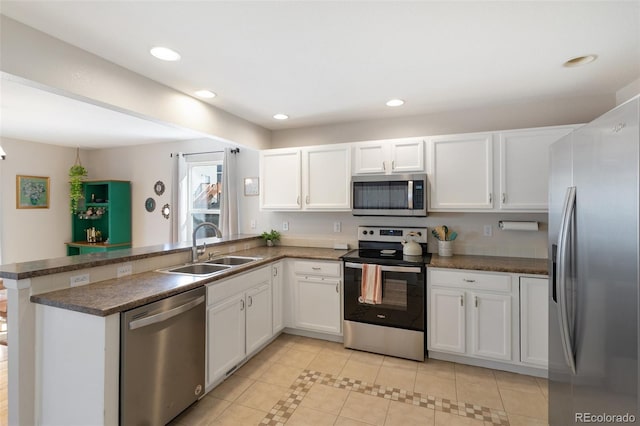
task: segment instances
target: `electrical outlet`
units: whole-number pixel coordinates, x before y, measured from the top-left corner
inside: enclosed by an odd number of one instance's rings
[[[256,220],[254,219],[253,218],[250,222],[250,227],[251,229],[255,229],[256,227]]]
[[[284,231],[288,231],[289,229],[289,222],[287,221],[283,221],[282,226],[282,230]]]
[[[70,286],[72,287],[84,285],[89,284],[90,280],[90,275],[91,274],[88,273],[79,275],[71,276],[70,279]]]
[[[492,226],[490,225],[484,225],[484,236],[489,237],[493,236],[492,235]]]
[[[341,231],[341,222],[334,222],[334,224],[333,229],[334,233],[340,233]]]
[[[127,276],[132,274],[132,264],[128,263],[120,266],[117,269],[117,278]]]

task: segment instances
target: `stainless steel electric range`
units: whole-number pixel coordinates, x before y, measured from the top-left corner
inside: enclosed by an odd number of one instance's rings
[[[366,226],[360,226],[358,230],[358,248],[342,256],[344,275],[344,346],[350,348],[399,357],[423,361],[426,354],[426,265],[430,260],[431,255],[427,253],[427,228]],[[363,264],[380,265],[381,303],[366,303],[362,298]],[[422,245],[423,256],[403,256],[403,243],[408,237]],[[408,236],[411,231],[414,235]]]

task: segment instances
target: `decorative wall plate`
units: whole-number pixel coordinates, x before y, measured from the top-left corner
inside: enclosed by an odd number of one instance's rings
[[[169,204],[165,204],[162,208],[161,212],[163,216],[165,219],[169,219],[171,210]]]
[[[165,184],[161,181],[157,181],[154,186],[154,190],[157,195],[159,196],[163,194],[165,190]]]
[[[145,204],[145,208],[147,211],[148,212],[152,212],[155,210],[156,204],[155,200],[152,198],[150,197],[146,199]]]

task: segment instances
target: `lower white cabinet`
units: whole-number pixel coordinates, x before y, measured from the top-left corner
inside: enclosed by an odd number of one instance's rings
[[[429,319],[428,350],[441,351],[495,360],[512,360],[512,329],[513,321],[511,308],[512,292],[511,279],[510,275],[490,274],[473,271],[430,269],[428,279],[429,287]]]
[[[538,366],[546,367],[548,364],[548,279],[544,278],[520,277],[520,356],[521,362]]]
[[[299,261],[294,261],[293,305],[294,328],[341,335],[342,331],[341,287],[342,283],[341,262]]]
[[[271,267],[272,279],[272,300],[273,304],[272,311],[272,322],[273,334],[280,332],[284,327],[284,309],[283,305],[284,301],[284,265],[282,261],[274,263]]]
[[[207,377],[206,384],[207,388],[232,372],[245,358],[263,345],[273,336],[272,319],[272,305],[271,266],[263,268],[230,278],[226,280],[215,282],[207,286]]]

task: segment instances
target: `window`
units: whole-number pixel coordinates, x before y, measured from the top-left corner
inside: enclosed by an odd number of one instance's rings
[[[188,235],[191,235],[196,226],[204,222],[210,222],[219,226],[220,216],[220,206],[222,194],[222,174],[223,162],[218,160],[218,161],[189,162],[187,174],[188,178]],[[215,237],[215,232],[209,228],[205,228],[197,233],[199,238],[210,237]]]

